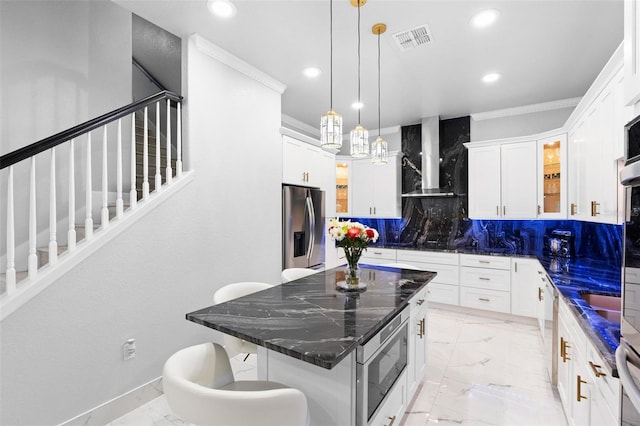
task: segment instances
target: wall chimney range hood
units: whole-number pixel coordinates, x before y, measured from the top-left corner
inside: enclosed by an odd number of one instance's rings
[[[402,198],[419,197],[438,197],[442,198],[449,197],[456,197],[457,195],[449,190],[440,188],[439,182],[440,172],[439,125],[439,116],[422,118],[421,129],[421,142],[422,146],[421,167],[421,181],[422,185],[421,189],[407,193],[402,194]]]

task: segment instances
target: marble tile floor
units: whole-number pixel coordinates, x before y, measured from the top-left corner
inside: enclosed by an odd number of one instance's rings
[[[537,327],[534,323],[521,323],[488,314],[479,315],[433,304],[429,308],[428,325],[429,353],[427,373],[418,392],[408,407],[400,426],[428,426],[436,423],[440,425],[565,426],[566,422],[559,398],[549,383],[542,350],[542,344]],[[163,395],[108,424],[108,426],[160,426],[187,425],[171,412]],[[255,354],[244,363],[241,355],[231,359],[237,380],[250,380],[256,377]]]

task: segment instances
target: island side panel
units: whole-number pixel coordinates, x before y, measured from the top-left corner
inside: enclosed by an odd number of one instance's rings
[[[258,347],[258,379],[278,382],[300,390],[305,394],[308,402],[311,420],[310,426],[327,426],[331,425],[342,426],[355,426],[356,400],[356,364],[355,351],[350,354],[332,369],[326,369],[262,347]]]

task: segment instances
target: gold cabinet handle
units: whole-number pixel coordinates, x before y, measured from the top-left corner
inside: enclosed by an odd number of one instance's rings
[[[587,383],[586,381],[582,380],[580,375],[577,375],[577,387],[576,398],[579,403],[582,399],[589,399],[585,396],[582,396],[581,393],[581,385]]]
[[[596,378],[604,376],[607,374],[602,372],[598,369],[602,368],[601,366],[593,363],[594,362],[589,361],[589,363],[593,371]]]
[[[597,207],[600,206],[600,203],[595,202],[597,201],[592,201],[591,204],[591,216],[596,216],[600,214],[598,211]]]
[[[479,296],[478,300],[488,302],[490,302],[490,299],[486,298],[480,298]]]
[[[571,347],[566,340],[565,341],[563,337],[561,337],[560,342],[560,355],[565,363],[569,360],[571,360],[567,353],[567,348],[571,348]]]
[[[482,260],[477,261],[482,264],[490,264],[490,261]]]
[[[570,206],[570,215],[576,215],[577,211],[577,205],[575,203],[571,203]]]
[[[425,334],[425,319],[423,318],[417,324],[419,328],[418,333],[417,335],[422,339]]]
[[[426,329],[425,318],[421,319],[421,325],[422,335],[423,337],[426,333]]]
[[[506,216],[506,206],[503,206],[503,216]]]
[[[391,416],[387,418],[391,421],[390,422],[387,426],[393,426],[394,422],[395,423],[396,418],[395,414],[394,416]]]
[[[543,301],[544,300],[543,293],[543,289],[540,287],[538,287],[538,299],[539,301]]]
[[[496,216],[499,216],[499,206],[496,206]]]

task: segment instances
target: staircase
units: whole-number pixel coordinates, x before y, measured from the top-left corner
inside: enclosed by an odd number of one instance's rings
[[[120,233],[134,217],[167,192],[182,185],[184,179],[181,157],[181,97],[165,90],[23,148],[0,157],[0,171],[7,188],[1,188],[2,204],[6,206],[6,223],[0,225],[6,237],[6,251],[1,254],[3,261],[0,277],[0,314],[4,318],[44,288],[64,271],[87,256],[87,251],[94,250],[118,228]],[[19,211],[14,200],[15,189],[29,192],[29,205],[26,211]],[[60,152],[75,153],[74,144],[84,144],[84,162],[78,160],[78,155],[56,156],[56,149],[63,145],[68,146]],[[42,209],[48,210],[49,225],[47,230],[36,230],[37,214]],[[55,196],[59,186],[56,180],[66,180],[69,200],[60,203]],[[93,182],[92,170],[100,156],[101,182]],[[60,219],[70,224],[65,238],[59,238]],[[42,165],[42,157],[49,158],[49,170],[35,170],[38,164]],[[85,181],[75,183],[76,169],[84,171]],[[48,199],[42,199],[45,192],[40,186],[49,186]],[[76,192],[84,192],[84,200],[76,200]],[[166,112],[165,122],[161,123],[160,108]],[[93,199],[100,200],[100,207],[95,209]],[[117,165],[108,164],[107,157],[112,161],[115,156]],[[108,188],[117,187],[113,203],[113,194]],[[26,235],[23,241],[16,241],[16,236]],[[130,175],[124,183],[124,170]],[[76,214],[84,210],[84,217],[80,218]],[[125,129],[127,121],[132,124],[129,130]],[[108,134],[117,126],[116,135]],[[150,119],[152,111],[156,121]],[[101,185],[100,192],[94,189]],[[36,176],[43,178],[37,182]]]

